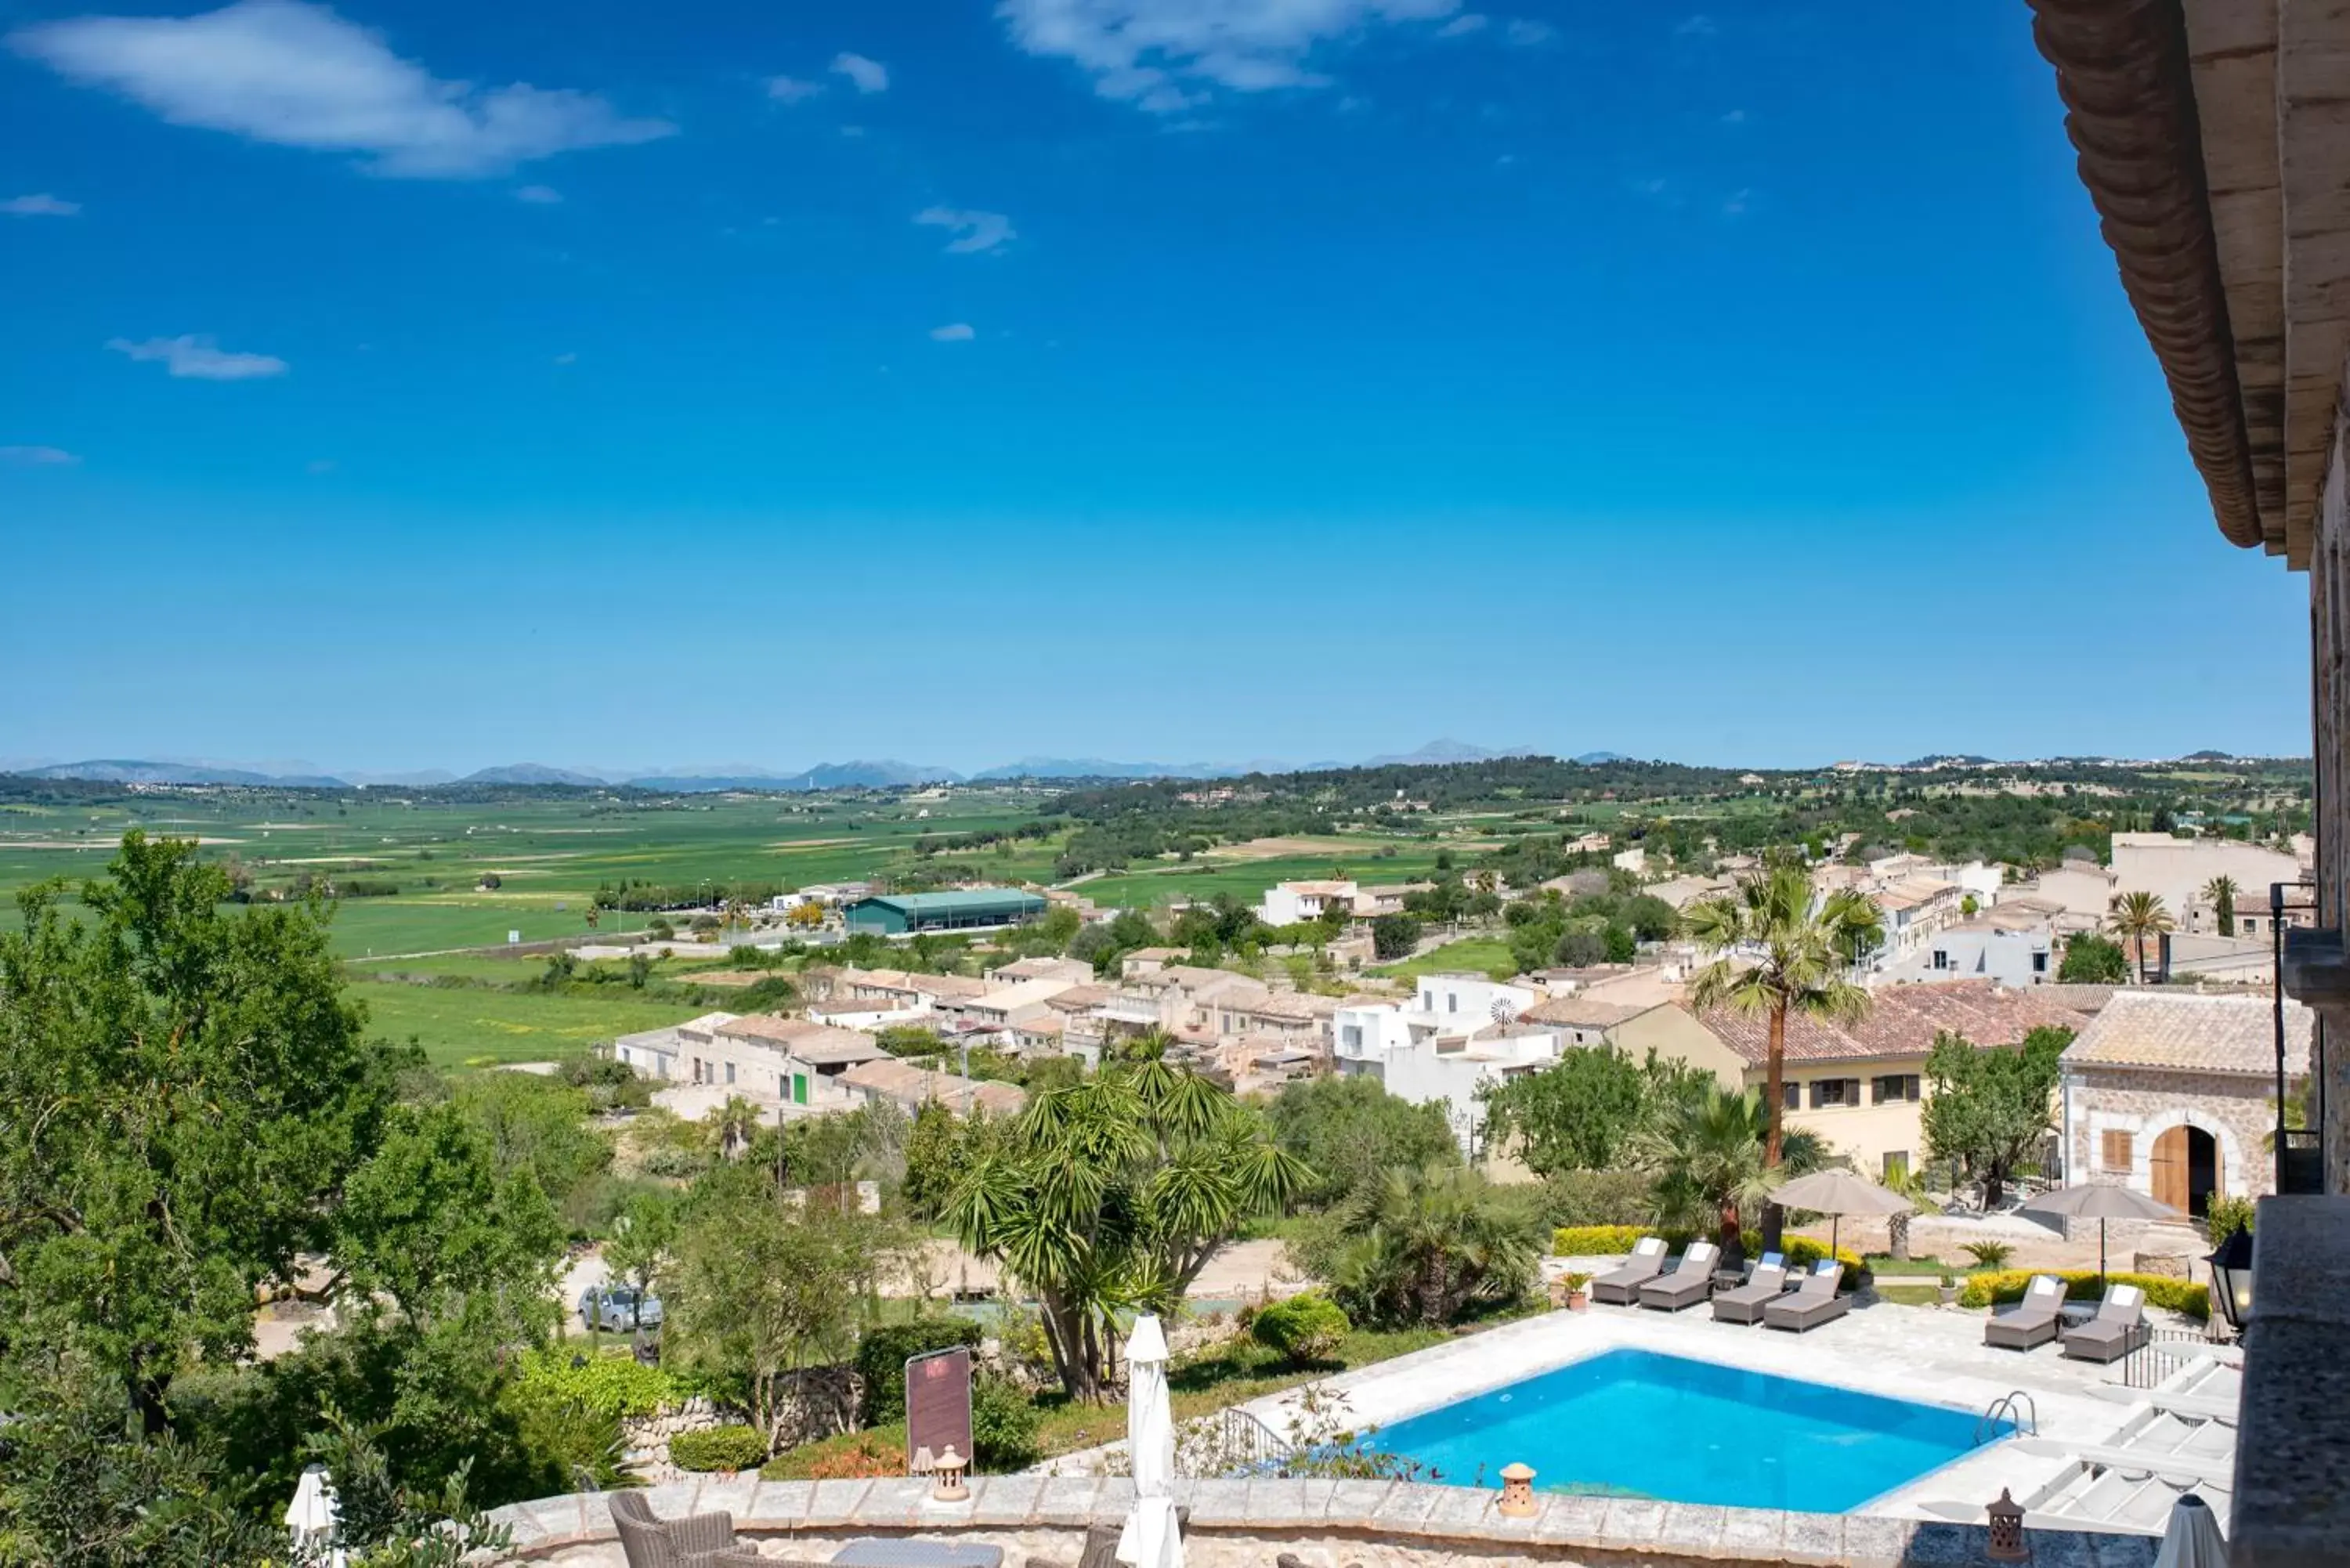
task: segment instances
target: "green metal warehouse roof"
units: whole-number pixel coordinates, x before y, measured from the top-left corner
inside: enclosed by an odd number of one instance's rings
[[[886,905],[910,915],[997,908],[1026,908],[1043,906],[1046,901],[1042,897],[1015,888],[997,888],[904,895],[876,895],[855,901],[859,905]]]

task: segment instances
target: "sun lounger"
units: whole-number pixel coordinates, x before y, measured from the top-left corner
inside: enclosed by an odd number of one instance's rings
[[[2142,1289],[2132,1285],[2111,1285],[2095,1315],[2088,1322],[2063,1332],[2063,1355],[2071,1358],[2109,1363],[2146,1345],[2150,1339],[2150,1329],[2144,1320]]]
[[[1839,1293],[1842,1266],[1832,1258],[1820,1260],[1811,1274],[1804,1276],[1798,1290],[1765,1305],[1762,1321],[1765,1326],[1802,1333],[1846,1314],[1849,1308],[1847,1300]]]
[[[1784,1292],[1787,1275],[1782,1254],[1769,1251],[1764,1254],[1747,1281],[1732,1290],[1716,1293],[1711,1299],[1714,1320],[1751,1324],[1761,1321],[1764,1308]]]
[[[2026,1351],[2057,1339],[2062,1327],[2062,1309],[2066,1285],[2052,1275],[2033,1275],[2022,1302],[2007,1312],[1996,1314],[1985,1325],[1985,1345]]]
[[[1637,1303],[1640,1286],[1658,1275],[1665,1261],[1668,1249],[1662,1238],[1644,1237],[1638,1242],[1626,1264],[1610,1273],[1595,1278],[1588,1286],[1593,1301],[1603,1303],[1631,1304]]]
[[[1645,1308],[1676,1312],[1705,1300],[1711,1290],[1712,1270],[1720,1256],[1720,1246],[1710,1241],[1691,1241],[1671,1270],[1639,1286],[1638,1302]]]

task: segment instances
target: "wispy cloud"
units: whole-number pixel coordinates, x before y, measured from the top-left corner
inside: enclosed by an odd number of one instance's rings
[[[1672,29],[1676,37],[1711,37],[1718,35],[1719,27],[1708,15],[1695,14],[1683,19]]]
[[[183,335],[173,337],[155,337],[135,342],[118,337],[106,346],[139,362],[162,362],[172,378],[228,381],[284,376],[291,369],[285,360],[273,356],[222,350],[209,335]]]
[[[44,445],[0,445],[0,465],[17,467],[45,467],[78,465],[82,460],[77,455],[56,447]]]
[[[553,357],[552,363],[559,367],[567,367],[577,363],[579,357],[576,351],[566,351]]]
[[[872,94],[885,91],[889,85],[889,72],[883,64],[853,52],[842,52],[834,58],[829,68],[834,73],[847,78],[860,94]]]
[[[1741,188],[1724,200],[1721,209],[1723,215],[1730,217],[1743,216],[1748,211],[1752,192],[1750,189]]]
[[[1489,26],[1489,18],[1482,14],[1462,13],[1445,23],[1435,31],[1438,37],[1456,37],[1482,31]]]
[[[1747,112],[1742,109],[1732,109],[1720,117],[1721,124],[1736,126],[1745,123],[1747,119]]]
[[[82,210],[79,202],[63,200],[46,192],[18,196],[0,202],[0,212],[14,216],[45,216],[66,217],[78,214]]]
[[[975,210],[960,210],[933,206],[916,214],[913,220],[918,224],[945,227],[955,235],[944,248],[949,254],[980,254],[992,252],[1017,235],[1010,220],[1005,214]]]
[[[972,340],[975,336],[974,330],[969,324],[957,322],[931,328],[929,335],[933,340],[941,342],[967,342]]]
[[[1546,22],[1518,17],[1508,22],[1504,34],[1507,43],[1521,47],[1535,47],[1553,43],[1558,36],[1558,29]]]
[[[793,78],[787,75],[779,75],[767,78],[764,85],[767,98],[786,104],[795,104],[822,93],[826,89],[821,82]]]
[[[520,187],[515,193],[517,200],[528,204],[560,204],[564,199],[560,193],[552,188],[542,184],[532,184]]]
[[[1091,75],[1097,94],[1155,113],[1173,113],[1196,106],[1218,88],[1244,92],[1326,86],[1329,78],[1307,68],[1314,49],[1373,24],[1444,19],[1459,10],[1460,0],[999,0],[996,9],[1017,46],[1031,54],[1069,59]]]
[[[494,88],[436,78],[421,64],[395,55],[380,34],[304,0],[238,0],[222,9],[189,17],[88,16],[30,25],[7,35],[9,47],[78,84],[114,90],[172,123],[225,131],[269,143],[358,153],[374,173],[412,178],[476,178],[501,173],[520,163],[570,151],[648,141],[675,133],[666,119],[624,117],[596,93],[515,84]]]

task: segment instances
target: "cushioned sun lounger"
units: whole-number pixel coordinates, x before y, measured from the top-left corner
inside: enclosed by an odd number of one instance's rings
[[[1838,1293],[1841,1282],[1841,1265],[1832,1259],[1821,1259],[1797,1290],[1765,1306],[1762,1320],[1765,1326],[1802,1333],[1846,1314],[1849,1302]]]
[[[1720,1256],[1720,1246],[1710,1241],[1692,1241],[1671,1270],[1639,1286],[1638,1299],[1641,1305],[1654,1310],[1679,1311],[1705,1300],[1711,1291],[1711,1272]]]
[[[1765,1253],[1747,1281],[1732,1290],[1716,1293],[1711,1299],[1714,1320],[1750,1324],[1760,1322],[1764,1309],[1785,1291],[1787,1274],[1781,1253]]]
[[[2066,1287],[2063,1282],[2048,1274],[2033,1275],[2022,1302],[2006,1312],[1995,1314],[1986,1325],[1984,1338],[1985,1345],[2026,1351],[2057,1339],[2062,1327],[2062,1309]]]
[[[2151,1330],[2143,1318],[2143,1289],[2129,1285],[2112,1285],[2093,1319],[2062,1333],[2063,1355],[2071,1358],[2109,1363],[2149,1342]]]
[[[1640,1286],[1657,1276],[1664,1263],[1668,1248],[1663,1239],[1645,1236],[1637,1243],[1627,1263],[1610,1273],[1595,1278],[1588,1286],[1594,1302],[1628,1305],[1637,1302]]]

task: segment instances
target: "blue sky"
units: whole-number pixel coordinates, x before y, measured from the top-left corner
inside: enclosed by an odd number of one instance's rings
[[[1718,4],[1712,9],[1438,0],[959,0],[790,4],[243,0],[224,9],[91,10],[0,5],[0,296],[15,304],[0,377],[0,757],[296,758],[352,771],[540,761],[618,767],[894,756],[972,768],[1034,753],[1167,759],[1355,757],[1436,737],[1730,763],[1798,764],[1856,755],[2306,750],[2305,580],[2220,539],[2072,165],[2052,84],[2020,6]]]

